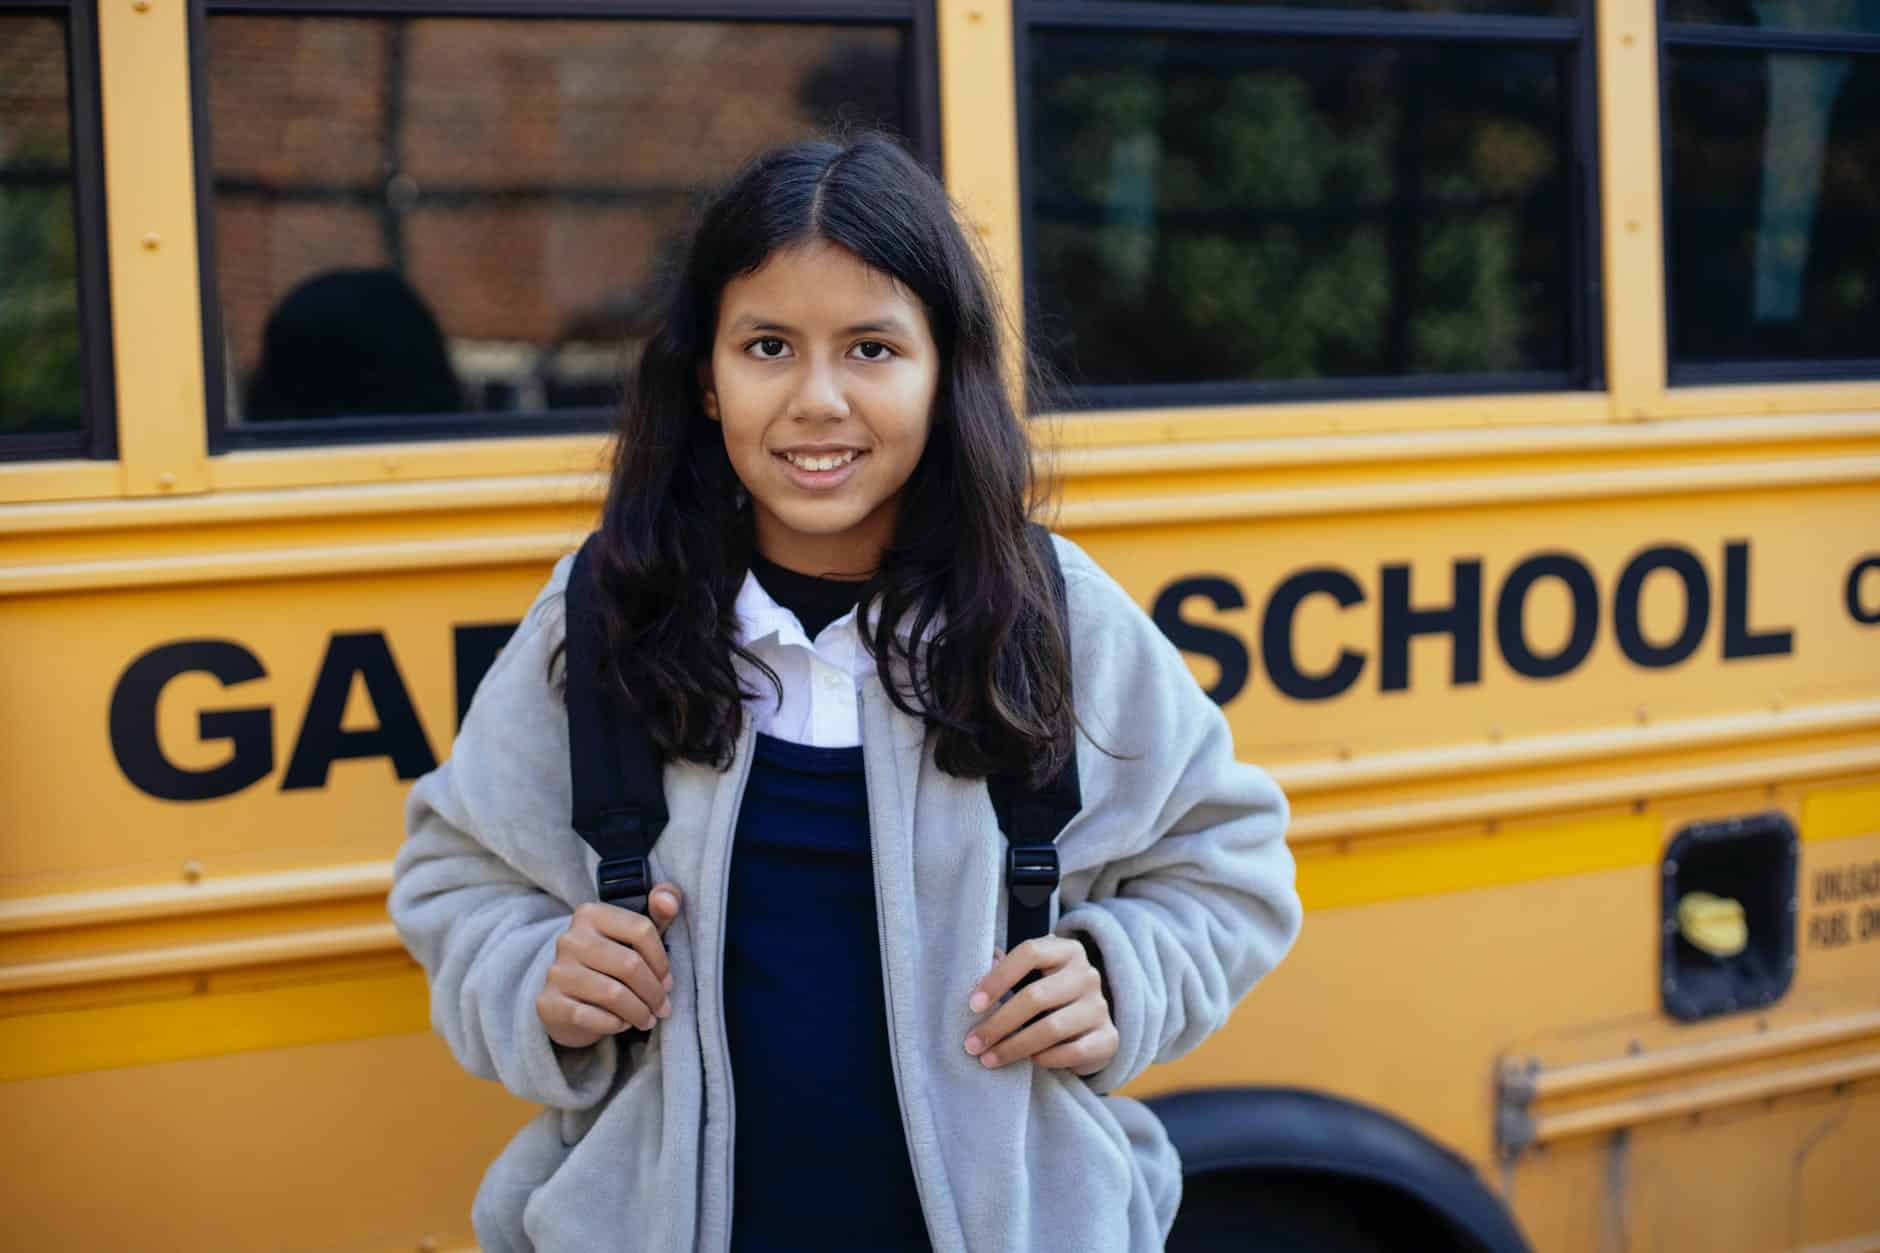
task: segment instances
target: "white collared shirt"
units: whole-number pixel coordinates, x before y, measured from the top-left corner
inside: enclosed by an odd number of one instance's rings
[[[858,677],[874,667],[874,659],[861,640],[854,609],[831,622],[811,641],[796,614],[779,604],[748,571],[735,602],[741,643],[774,670],[782,686],[782,701],[766,678],[758,675],[753,686],[759,695],[747,703],[757,731],[784,740],[826,748],[853,747],[860,745]]]

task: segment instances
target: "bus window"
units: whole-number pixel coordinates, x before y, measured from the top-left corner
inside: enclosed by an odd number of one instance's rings
[[[911,21],[898,24],[359,16],[268,16],[210,11],[206,107],[215,310],[210,323],[211,435],[213,447],[381,436],[553,431],[604,427],[635,344],[649,326],[661,263],[707,187],[760,148],[843,122],[919,136]]]
[[[1579,6],[1564,0],[1456,0],[1444,5],[1393,0],[1363,6],[1171,8],[1162,4],[1106,5],[1102,26],[1084,19],[1073,4],[1026,8],[1021,74],[1030,336],[1081,404],[1098,407],[1311,397],[1583,388],[1596,383],[1590,269],[1596,220],[1581,169],[1590,168],[1590,45]]]
[[[1427,14],[1489,14],[1523,16],[1572,16],[1576,11],[1577,0],[1292,0],[1294,5],[1325,10],[1337,9],[1379,12],[1411,12]],[[1206,0],[1212,3],[1247,7],[1247,0]],[[1280,8],[1285,6],[1273,5],[1267,7]],[[1185,4],[1189,0],[1174,0]]]
[[[1672,0],[1663,31],[1669,351],[1672,383],[1880,377],[1880,254],[1873,248],[1874,224],[1880,220],[1880,1],[1862,0],[1808,5],[1737,0]]]
[[[1880,34],[1880,3],[1871,0],[1689,0],[1667,0],[1666,19],[1669,23],[1760,27],[1791,32],[1832,32],[1846,34]]]
[[[90,344],[81,269],[102,265],[102,251],[85,228],[97,204],[80,207],[96,170],[80,170],[75,152],[96,163],[97,142],[78,142],[96,119],[95,97],[74,81],[73,65],[85,66],[84,84],[91,79],[88,27],[61,11],[0,12],[0,458],[107,454],[109,391],[86,378],[94,363],[86,353],[106,354],[105,336]]]

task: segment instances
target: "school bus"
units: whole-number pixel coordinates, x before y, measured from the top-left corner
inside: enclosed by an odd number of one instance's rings
[[[756,148],[839,122],[890,126],[942,174],[993,262],[1014,325],[1064,382],[1037,440],[1062,481],[1056,524],[1124,581],[1289,795],[1306,922],[1298,948],[1201,1049],[1140,1079],[1182,1146],[1190,1178],[1173,1248],[1880,1249],[1880,260],[1880,8],[1861,0],[1339,0],[1299,5],[1043,0],[0,0],[0,1194],[8,1249],[467,1249],[474,1182],[529,1108],[459,1070],[428,1027],[426,988],[384,914],[405,786],[442,756],[477,680],[550,567],[594,518],[607,423],[663,261],[701,191]]]

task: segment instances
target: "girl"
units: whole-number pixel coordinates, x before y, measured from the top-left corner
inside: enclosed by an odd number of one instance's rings
[[[472,1214],[485,1250],[1113,1250],[1160,1249],[1180,1200],[1179,1160],[1150,1111],[1111,1090],[1201,1041],[1287,949],[1300,924],[1282,795],[1262,770],[1236,762],[1226,722],[1136,604],[1074,545],[1057,538],[1071,638],[1058,625],[1053,575],[1026,537],[1033,487],[1026,433],[1009,400],[992,291],[938,184],[888,139],[778,149],[752,163],[706,209],[624,410],[595,563],[612,683],[645,722],[662,757],[669,822],[652,851],[651,918],[596,901],[594,856],[571,829],[567,723],[559,683],[566,559],[481,685],[448,762],[413,786],[389,907],[403,939],[430,975],[434,1022],[463,1066],[549,1108],[520,1132],[484,1177]],[[1056,842],[1063,870],[1053,933],[1005,953],[1005,854],[985,778],[1019,766],[1041,781],[1075,753],[1084,805]]]

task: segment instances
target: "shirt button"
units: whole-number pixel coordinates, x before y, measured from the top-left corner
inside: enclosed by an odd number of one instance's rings
[[[825,687],[832,690],[840,688],[842,684],[842,677],[832,671],[825,671],[822,676],[822,682]]]

